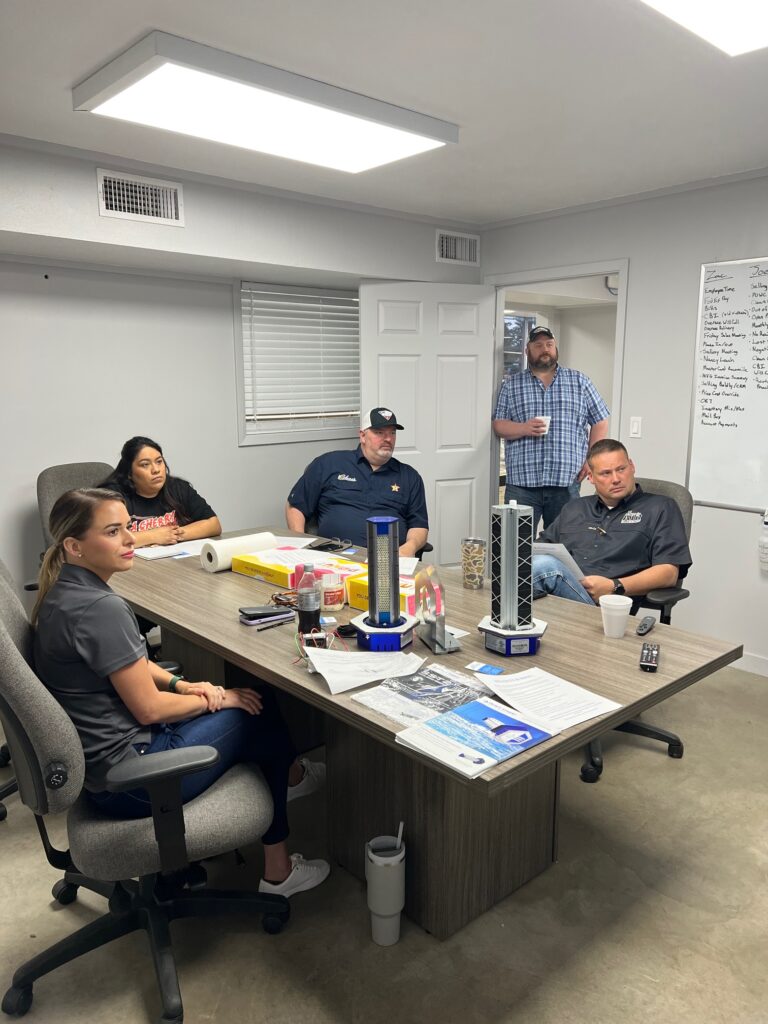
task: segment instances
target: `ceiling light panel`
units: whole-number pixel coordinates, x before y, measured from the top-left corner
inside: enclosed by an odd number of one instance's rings
[[[73,90],[74,109],[190,135],[273,155],[356,173],[458,141],[458,127],[452,124],[160,32],[153,32]]]
[[[768,47],[768,3],[764,0],[728,0],[727,4],[719,0],[642,0],[650,7],[669,18],[731,56],[735,56]]]

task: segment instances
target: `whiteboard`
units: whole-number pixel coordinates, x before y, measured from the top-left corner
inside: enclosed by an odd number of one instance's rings
[[[696,368],[688,467],[688,487],[697,503],[760,512],[768,507],[768,258],[706,264],[702,266],[697,334]]]

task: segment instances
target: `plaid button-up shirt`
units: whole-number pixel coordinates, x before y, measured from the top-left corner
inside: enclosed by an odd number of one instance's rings
[[[590,379],[582,372],[558,366],[552,382],[547,389],[529,369],[504,378],[500,390],[493,419],[506,419],[521,423],[535,417],[551,416],[548,434],[504,441],[507,483],[522,487],[565,487],[573,483],[586,458],[590,427],[609,416],[609,410]]]

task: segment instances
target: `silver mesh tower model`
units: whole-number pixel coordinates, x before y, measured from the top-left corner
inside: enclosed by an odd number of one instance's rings
[[[377,627],[391,627],[400,624],[399,564],[398,543],[399,520],[394,517],[369,517],[367,523],[368,565],[369,587],[369,606],[368,617],[371,624]]]
[[[496,505],[491,508],[491,540],[490,563],[491,589],[491,625],[504,630],[517,630],[532,627],[532,577],[533,510],[530,506]]]

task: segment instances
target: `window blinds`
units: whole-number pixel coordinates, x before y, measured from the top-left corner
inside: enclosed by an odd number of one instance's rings
[[[357,292],[290,288],[243,282],[241,288],[244,402],[247,432],[357,426],[360,406],[359,303]]]

